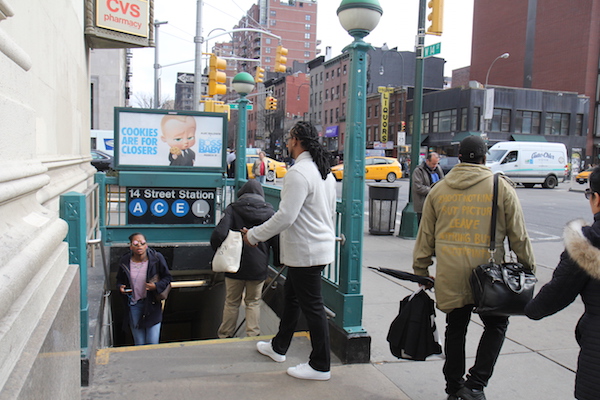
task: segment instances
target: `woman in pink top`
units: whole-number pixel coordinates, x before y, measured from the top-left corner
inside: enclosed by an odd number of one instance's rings
[[[162,304],[156,295],[163,292],[169,285],[172,279],[168,266],[163,255],[148,247],[145,236],[140,233],[134,233],[129,237],[131,250],[122,256],[119,263],[120,267],[116,277],[118,290],[127,298],[123,327],[124,331],[130,326],[135,345],[158,344],[162,319]]]

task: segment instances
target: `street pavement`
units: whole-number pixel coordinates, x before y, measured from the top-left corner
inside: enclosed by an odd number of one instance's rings
[[[372,339],[370,364],[343,365],[334,355],[332,362],[332,379],[326,382],[303,381],[288,376],[285,372],[288,367],[307,361],[311,343],[305,333],[300,333],[294,338],[285,363],[276,363],[256,352],[256,341],[267,339],[276,332],[277,323],[275,315],[264,306],[261,324],[265,336],[258,338],[241,338],[164,344],[152,346],[99,349],[93,362],[90,387],[82,387],[82,399],[114,399],[145,400],[149,398],[260,399],[383,399],[446,400],[442,371],[443,356],[432,356],[421,362],[398,359],[391,354],[386,338],[390,323],[397,314],[399,302],[417,288],[417,284],[396,279],[367,268],[371,266],[393,268],[410,272],[414,240],[407,240],[394,236],[370,236],[366,225],[363,248],[362,291],[364,297],[363,326]],[[573,304],[555,315],[540,321],[532,321],[524,317],[511,317],[506,340],[489,386],[484,390],[488,399],[572,399],[578,349],[574,336],[575,325],[584,308],[579,297]],[[539,241],[533,243],[537,265],[538,289],[549,280],[563,250],[562,242]],[[482,328],[481,320],[474,314],[467,336],[467,369],[471,367]],[[445,328],[444,314],[437,310],[436,323],[442,336]],[[435,267],[430,270],[435,276]]]

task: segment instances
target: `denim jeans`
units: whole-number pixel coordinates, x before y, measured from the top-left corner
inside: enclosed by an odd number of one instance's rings
[[[446,315],[446,321],[445,350],[446,358],[443,370],[446,381],[446,393],[455,394],[463,385],[473,389],[481,390],[488,384],[505,338],[505,334],[508,326],[508,317],[492,316],[480,316],[485,328],[478,346],[474,365],[469,371],[466,382],[463,377],[465,373],[465,346],[467,330],[474,305],[468,305],[461,308],[455,309]]]
[[[136,328],[144,310],[144,300],[140,300],[135,304],[129,305],[130,317],[130,325],[135,345],[139,345],[158,344],[159,342],[161,323],[159,323],[147,328]]]
[[[305,317],[309,328],[312,351],[309,357],[309,364],[314,370],[325,372],[330,371],[330,355],[329,328],[321,292],[321,272],[325,266],[313,266],[311,267],[289,267],[284,288],[284,308],[280,323],[278,332],[271,342],[274,351],[280,354],[285,354],[289,348],[301,311]]]
[[[264,185],[266,181],[266,175],[257,175],[256,178],[260,184]]]

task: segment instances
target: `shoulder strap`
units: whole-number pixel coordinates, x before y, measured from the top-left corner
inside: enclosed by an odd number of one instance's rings
[[[489,249],[491,258],[493,258],[493,253],[494,255],[496,245],[495,241],[496,231],[496,227],[498,208],[498,198],[499,174],[494,174],[493,179],[493,188],[492,211],[491,217],[490,240],[490,245]]]

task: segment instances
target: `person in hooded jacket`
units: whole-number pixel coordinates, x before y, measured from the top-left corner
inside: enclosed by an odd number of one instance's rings
[[[487,146],[480,136],[469,136],[460,143],[459,157],[461,161],[445,177],[432,188],[425,200],[422,217],[413,253],[413,268],[416,275],[429,276],[428,268],[433,262],[431,257],[436,256],[435,292],[437,307],[447,314],[444,349],[446,356],[443,372],[445,377],[448,400],[485,400],[484,388],[490,379],[504,340],[508,324],[508,317],[496,316],[480,316],[484,326],[484,331],[479,343],[474,365],[469,370],[465,380],[465,348],[467,328],[474,308],[474,301],[469,279],[473,270],[479,265],[487,263],[490,257],[489,252],[493,190],[493,173],[485,165]],[[499,178],[498,212],[496,230],[496,262],[504,261],[504,242],[506,237],[519,262],[526,268],[532,270],[534,266],[533,250],[528,236],[521,207],[516,192],[508,180]]]
[[[129,236],[130,250],[120,258],[116,281],[117,288],[125,300],[125,313],[123,323],[123,330],[131,329],[135,345],[158,344],[162,319],[162,303],[155,295],[161,293],[169,287],[172,277],[163,255],[148,246],[145,236],[140,233],[135,233]]]
[[[279,235],[260,243],[255,247],[244,244],[243,248],[240,268],[237,273],[225,273],[226,296],[223,313],[223,319],[218,331],[218,337],[223,338],[234,337],[242,296],[245,290],[244,301],[245,305],[246,331],[247,336],[258,336],[260,332],[260,302],[264,282],[267,276],[269,257],[269,250],[273,249],[274,263],[279,266]],[[238,198],[226,208],[223,217],[212,233],[210,241],[212,247],[215,252],[228,235],[229,230],[239,231],[242,227],[251,227],[262,224],[274,214],[273,206],[265,201],[262,185],[256,180],[248,180],[237,193]]]
[[[582,220],[576,220],[567,224],[564,231],[565,251],[561,254],[559,263],[554,272],[551,281],[542,287],[538,294],[529,302],[525,309],[525,313],[530,319],[538,320],[555,313],[570,305],[580,294],[586,309],[576,326],[575,334],[580,350],[575,381],[575,398],[579,400],[591,400],[600,398],[600,168],[596,167],[589,178],[590,188],[586,189],[585,194],[594,217],[594,222],[590,227]]]

